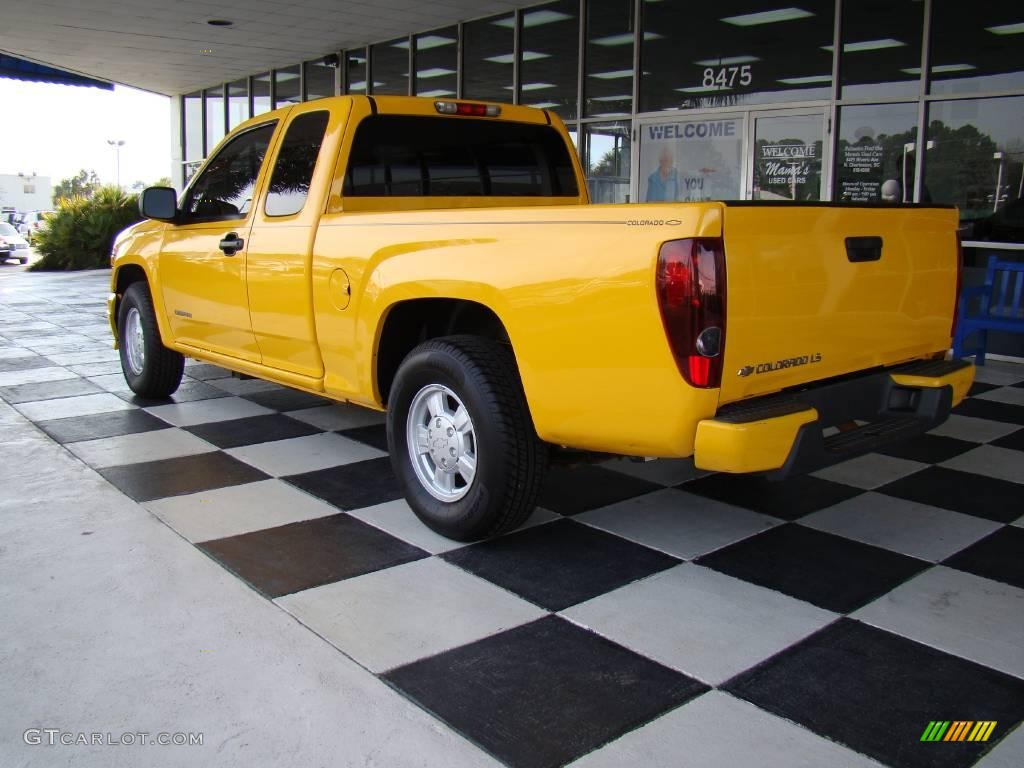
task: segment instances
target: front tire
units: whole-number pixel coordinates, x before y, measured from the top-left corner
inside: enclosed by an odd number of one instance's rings
[[[165,347],[161,338],[151,297],[146,282],[139,281],[131,284],[125,291],[118,310],[118,325],[120,361],[125,379],[132,391],[144,398],[165,398],[177,390],[183,376],[184,358],[181,354]]]
[[[429,341],[415,348],[401,364],[390,392],[387,430],[392,466],[411,508],[421,521],[437,533],[458,541],[472,541],[497,535],[520,526],[535,509],[547,466],[547,448],[537,436],[525,401],[515,360],[507,345],[474,336],[450,336]]]

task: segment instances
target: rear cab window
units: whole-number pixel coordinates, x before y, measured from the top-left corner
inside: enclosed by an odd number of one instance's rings
[[[579,192],[571,156],[562,135],[552,126],[448,117],[391,115],[373,115],[362,120],[357,128],[344,180],[343,195],[350,197],[576,197]]]

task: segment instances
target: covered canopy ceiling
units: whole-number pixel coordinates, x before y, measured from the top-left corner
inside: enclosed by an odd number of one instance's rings
[[[0,53],[75,73],[169,95],[177,94],[320,56],[336,50],[384,40],[536,3],[507,0],[262,0],[222,0],[218,3],[192,0],[34,0],[30,2],[5,2],[0,27]],[[231,21],[230,26],[213,26],[210,21]]]

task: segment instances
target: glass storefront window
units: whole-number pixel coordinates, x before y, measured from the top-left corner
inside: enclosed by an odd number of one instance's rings
[[[512,14],[466,23],[463,28],[464,61],[462,74],[463,82],[463,98],[505,102],[512,101],[514,50],[514,16]]]
[[[800,6],[752,11],[750,3],[734,0],[698,5],[681,0],[663,0],[642,4],[642,28],[640,100],[639,112],[689,108],[705,108],[826,99],[831,98],[834,0],[806,0]]]
[[[305,84],[305,100],[308,101],[335,96],[335,77],[336,67],[324,62],[325,58],[304,62]]]
[[[842,46],[840,67],[843,98],[858,98],[917,97],[920,86],[921,43],[923,27],[923,3],[918,0],[846,0],[843,5],[842,26]]]
[[[573,119],[577,116],[579,43],[579,0],[557,0],[551,3],[530,8],[522,14],[522,26],[520,34],[520,92],[519,103],[540,108],[550,108],[564,119]]]
[[[203,132],[202,91],[182,96],[182,104],[184,119],[184,160],[189,161],[201,160],[205,155],[203,143]]]
[[[345,52],[344,58],[346,93],[353,94],[365,94],[367,90],[366,75],[366,65],[367,61],[365,49],[358,49]]]
[[[640,149],[638,175],[640,180],[638,202],[695,201],[721,199],[739,199],[741,195],[743,170],[742,155],[746,123],[743,115],[722,115],[714,117],[652,122],[642,125],[639,132]]]
[[[301,81],[299,64],[291,67],[280,69],[274,71],[274,82],[275,86],[274,101],[275,108],[301,102],[301,94],[300,85]]]
[[[229,130],[233,128],[250,117],[249,113],[248,92],[248,83],[247,79],[242,79],[228,84],[228,114]]]
[[[596,203],[622,203],[629,202],[631,147],[631,122],[624,120],[606,123],[584,125],[584,143],[585,171],[591,202]]]
[[[844,202],[872,203],[885,202],[912,202],[916,155],[918,103],[842,107],[839,114],[839,140],[836,159],[834,200]]]
[[[416,71],[415,94],[424,97],[455,97],[457,92],[458,46],[458,27],[449,27],[444,29],[415,36],[415,59]]]
[[[932,39],[930,62],[931,94],[963,94],[1024,89],[1024,10],[1019,0],[992,0],[967,6],[955,0],[934,0],[931,29]]]
[[[252,105],[253,117],[271,110],[270,93],[270,80],[271,74],[268,72],[255,75],[252,79]]]
[[[632,108],[634,37],[634,9],[633,0],[590,0],[587,5],[587,24],[584,81],[584,115],[590,117],[621,115],[630,115]]]
[[[932,103],[929,108],[927,133],[928,149],[925,159],[922,200],[958,205],[962,226],[972,228],[1020,199],[1024,188],[1024,96],[1007,98],[962,100]]]
[[[206,147],[205,156],[210,154],[225,134],[225,108],[223,87],[207,89],[204,93],[206,108]]]
[[[371,92],[376,95],[409,95],[409,38],[402,38],[372,46],[370,50],[373,82]]]

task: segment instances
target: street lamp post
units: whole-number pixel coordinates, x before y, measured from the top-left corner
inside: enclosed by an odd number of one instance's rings
[[[125,144],[124,140],[107,139],[107,143],[114,148],[116,159],[116,181],[119,191],[121,187],[120,182],[120,164],[119,160],[120,148]]]

